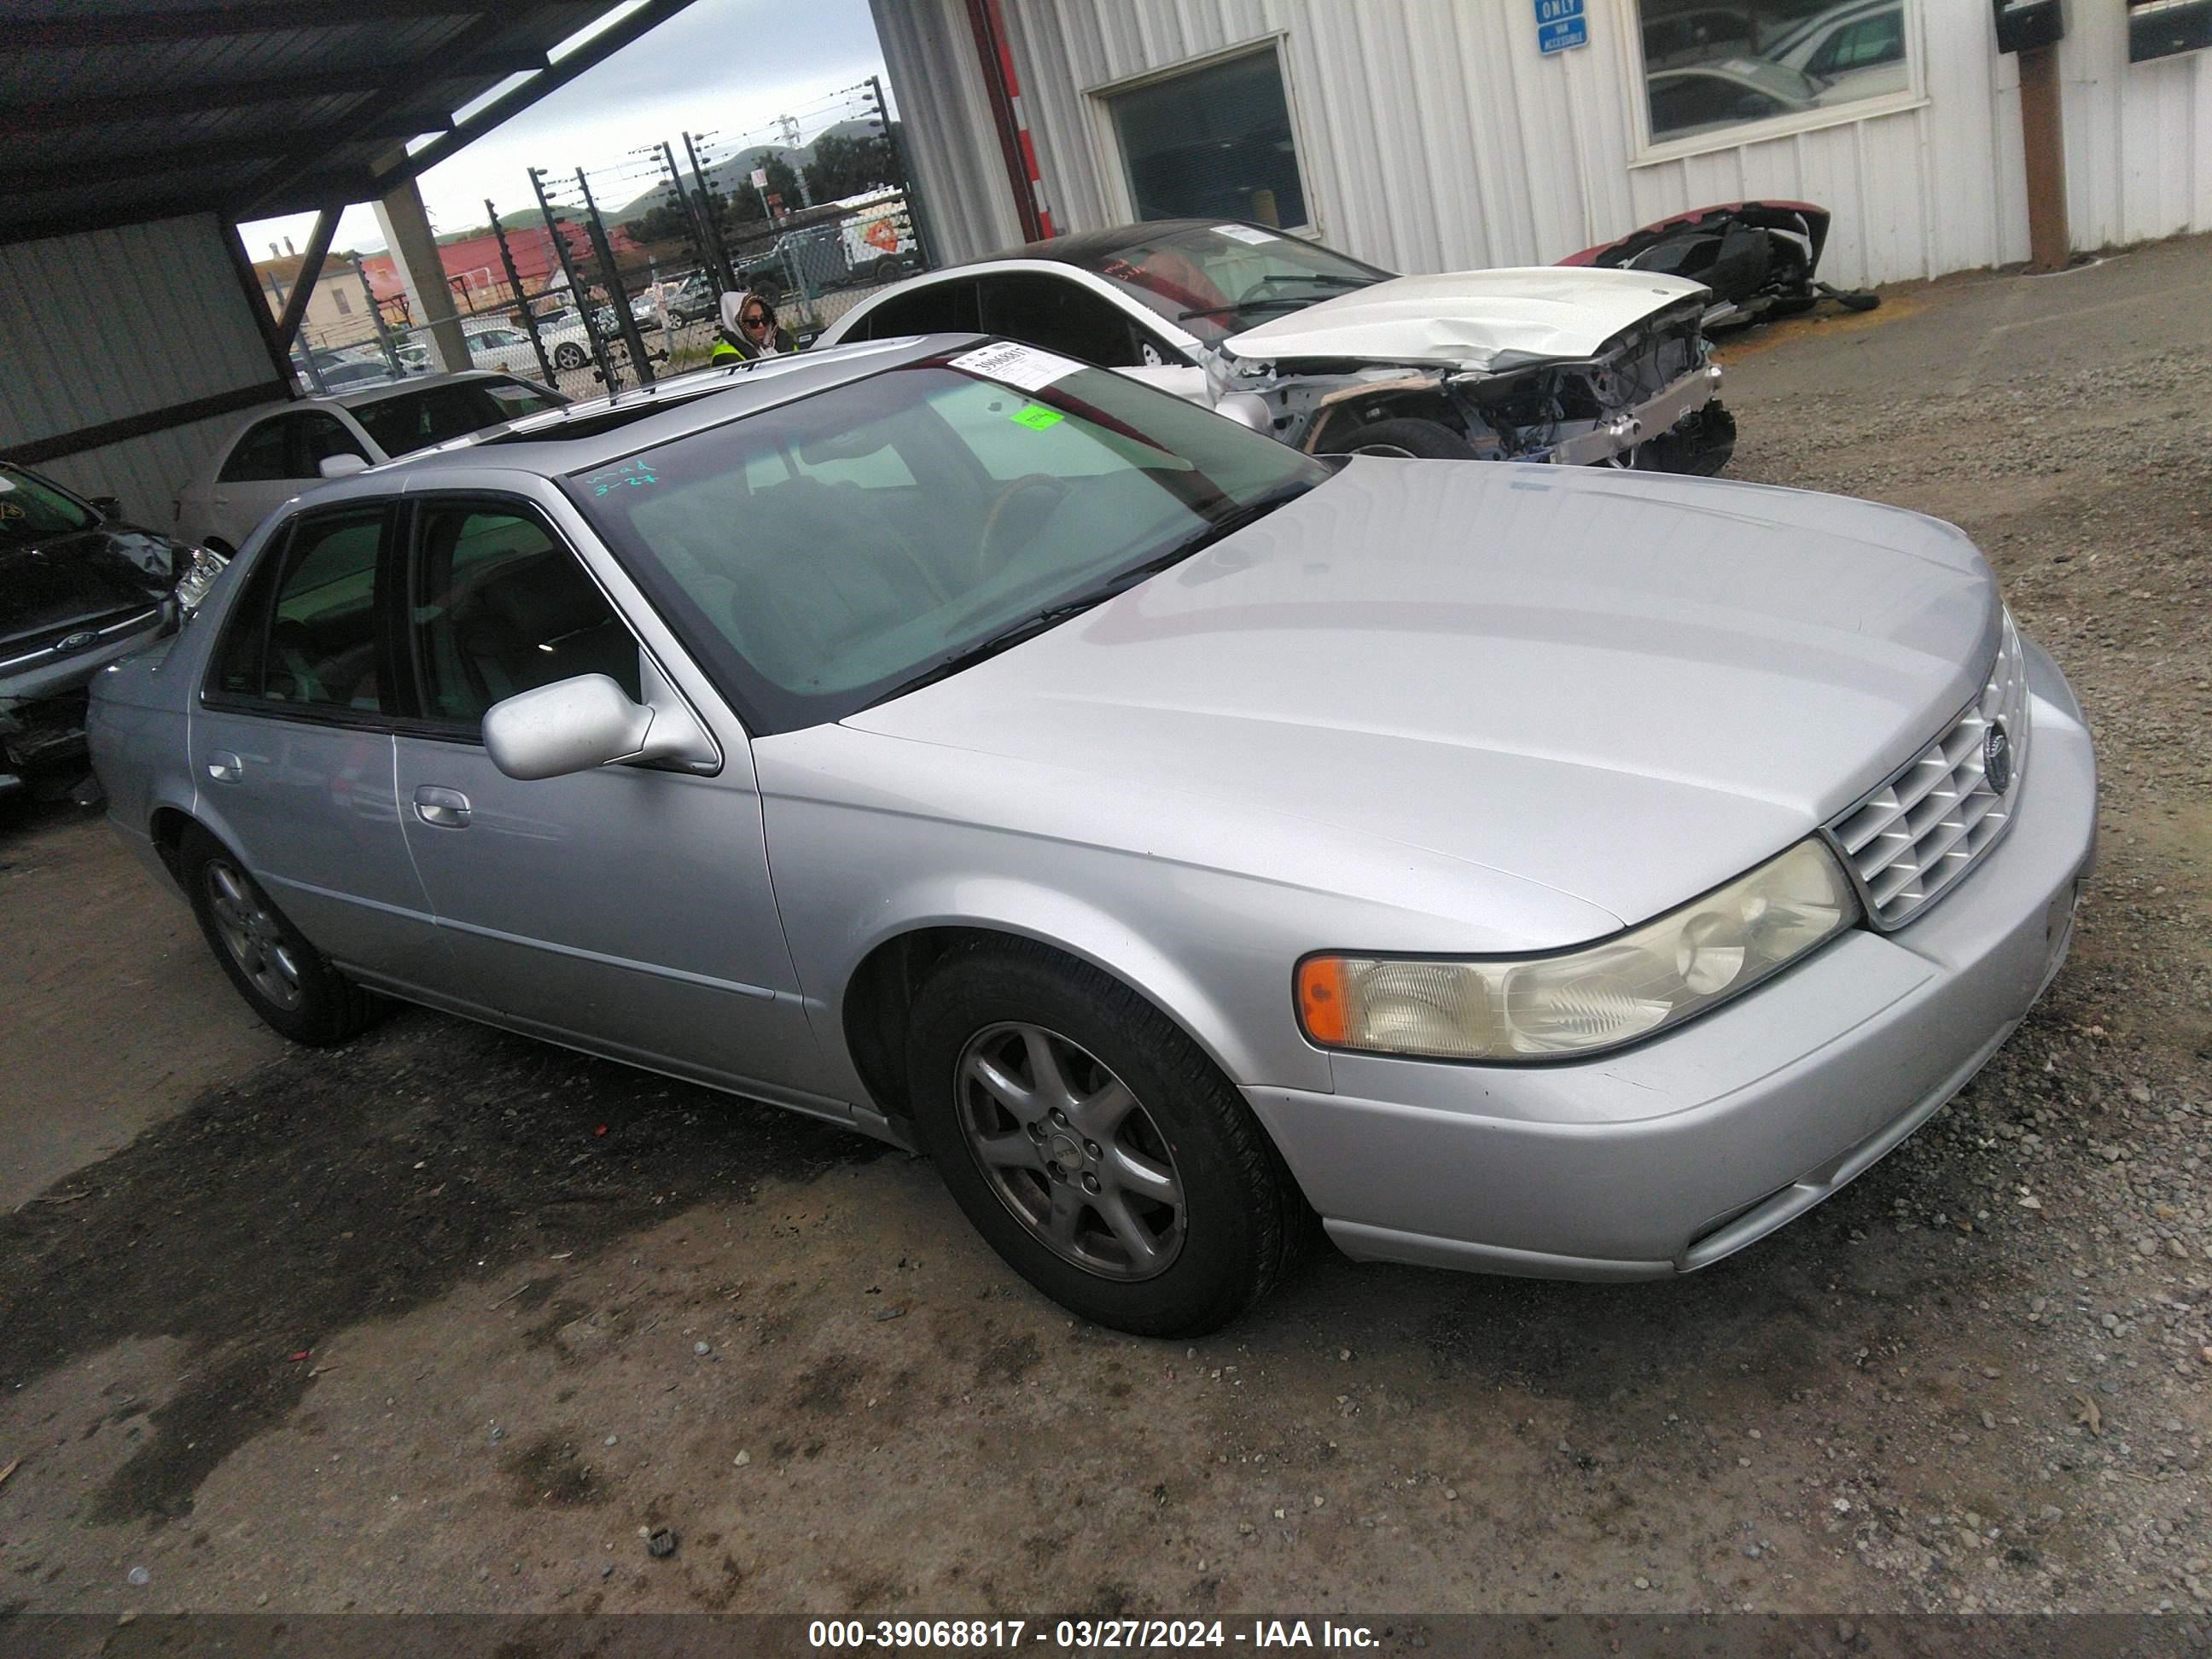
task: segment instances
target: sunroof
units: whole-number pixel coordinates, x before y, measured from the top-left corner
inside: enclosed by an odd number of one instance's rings
[[[730,382],[725,380],[708,385],[668,391],[635,393],[610,406],[582,413],[569,410],[551,410],[527,417],[498,434],[481,440],[483,444],[555,442],[590,438],[615,430],[728,387]]]

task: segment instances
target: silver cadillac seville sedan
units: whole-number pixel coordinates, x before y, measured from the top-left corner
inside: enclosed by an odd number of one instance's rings
[[[173,641],[100,678],[90,735],[118,831],[187,900],[237,988],[272,1027],[305,1042],[341,1042],[397,996],[824,1117],[931,1153],[966,1216],[1017,1271],[1074,1311],[1139,1334],[1201,1332],[1236,1315],[1274,1280],[1315,1217],[1352,1256],[1587,1279],[1662,1277],[1715,1263],[1823,1200],[1898,1145],[1989,1059],[2057,970],[2094,845],[2094,763],[2081,713],[2052,660],[2013,626],[1988,567],[1959,530],[1905,511],[1774,489],[1649,475],[1371,458],[1323,463],[1123,377],[1008,343],[939,335],[767,361],[539,416],[313,491],[273,515]]]

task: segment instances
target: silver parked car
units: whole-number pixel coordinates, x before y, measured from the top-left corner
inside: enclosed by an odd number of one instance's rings
[[[252,539],[174,642],[101,677],[91,735],[118,832],[186,897],[239,989],[273,1027],[312,1043],[348,1037],[386,994],[511,1027],[927,1147],[973,1224],[1033,1284],[1088,1317],[1138,1333],[1194,1333],[1231,1318],[1273,1279],[1313,1213],[1354,1256],[1594,1279],[1662,1277],[1716,1262],[1820,1201],[1896,1146],[1986,1061],[2057,971],[2094,845],[2094,765],[2081,711],[2052,661],[2013,626],[1987,565],[1957,529],[1892,507],[1771,489],[1601,471],[1304,455],[1125,377],[1012,343],[941,335],[755,362],[547,414],[310,492]]]

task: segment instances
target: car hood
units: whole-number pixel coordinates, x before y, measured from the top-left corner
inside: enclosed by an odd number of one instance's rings
[[[1234,865],[1240,823],[1306,822],[1333,848],[1362,845],[1406,870],[1410,850],[1539,884],[1632,924],[1715,886],[1813,832],[1909,761],[1978,690],[1996,648],[2002,610],[1994,579],[1962,532],[1936,520],[1870,503],[1747,485],[1577,469],[1360,458],[1310,494],[1116,599],[964,672],[849,717],[846,727],[1018,763],[1024,775],[1090,774],[1077,795],[1110,787],[1183,800]],[[996,808],[972,769],[945,811],[988,821]],[[1330,871],[1269,871],[1326,886]],[[1075,818],[1054,834],[1087,838]]]
[[[1397,277],[1317,303],[1231,337],[1224,347],[1233,356],[1250,359],[1353,358],[1397,363],[1435,363],[1477,369],[1506,367],[1517,361],[1593,356],[1613,337],[1651,314],[1705,292],[1700,285],[1682,277],[1629,271],[1539,266]]]
[[[18,640],[158,604],[177,585],[177,544],[166,538],[113,525],[50,538],[32,547],[0,547],[0,640]]]

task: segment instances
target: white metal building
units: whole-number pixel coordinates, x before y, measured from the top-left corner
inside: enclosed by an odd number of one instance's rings
[[[968,258],[1026,239],[1014,182],[1021,130],[1034,146],[1038,196],[1061,232],[1189,212],[1276,221],[1378,264],[1411,272],[1550,262],[1660,218],[1711,204],[1763,198],[1812,200],[1835,214],[1823,276],[1857,286],[2023,260],[2029,252],[2017,60],[1997,51],[1990,0],[1585,0],[1587,45],[1542,53],[1534,0],[872,0],[913,155],[945,259]],[[2154,0],[2071,0],[2071,28],[2058,52],[2072,245],[2084,250],[2212,228],[2212,51],[2130,61],[2130,21]],[[1759,51],[1815,69],[1740,65],[1753,42],[1692,37],[1729,30],[1728,15],[1751,19]],[[1000,46],[1018,97],[995,106],[988,46]],[[1715,103],[1714,76],[1736,75],[1741,94]]]

